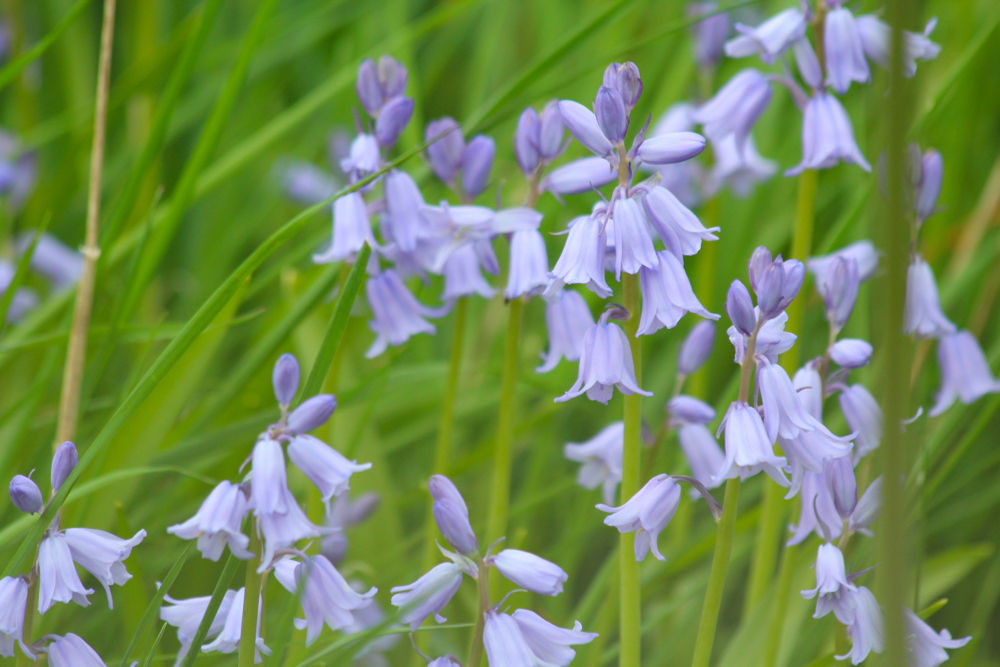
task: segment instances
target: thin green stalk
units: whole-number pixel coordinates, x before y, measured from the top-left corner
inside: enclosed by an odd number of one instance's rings
[[[255,560],[246,561],[246,570],[244,582],[245,586],[240,641],[239,645],[238,662],[239,667],[253,667],[255,663],[256,643],[258,620],[258,608],[263,579],[255,566]],[[256,526],[252,526],[250,532],[250,541],[248,549],[253,553],[259,554],[261,550],[261,544],[257,533]]]
[[[771,610],[771,616],[765,640],[765,646],[762,663],[764,665],[778,665],[777,661],[781,643],[783,625],[788,604],[788,595],[795,569],[795,551],[785,548],[782,552],[777,579],[773,587],[773,604]]]
[[[488,570],[482,560],[478,559],[477,563],[478,569],[477,583],[478,597],[477,617],[471,640],[466,663],[466,667],[479,667],[482,661],[483,653],[483,634],[485,623],[485,615],[491,603]]]
[[[639,667],[641,658],[641,595],[638,563],[634,556],[635,533],[628,532],[620,535],[619,557],[620,561],[619,662],[620,667]],[[641,396],[637,394],[624,395],[624,439],[620,496],[622,504],[638,491],[641,474],[640,467],[641,443]],[[630,344],[637,383],[641,386],[641,338],[636,336],[640,306],[640,290],[638,274],[623,274],[622,281],[624,305],[629,317],[624,323],[624,329]]]
[[[505,536],[508,521],[511,465],[511,455],[514,421],[515,388],[519,357],[519,343],[524,301],[519,298],[511,301],[509,305],[508,322],[504,347],[504,354],[501,380],[496,444],[494,452],[494,477],[487,533],[487,543]]]

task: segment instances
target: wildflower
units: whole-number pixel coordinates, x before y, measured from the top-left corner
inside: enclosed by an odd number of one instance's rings
[[[714,341],[715,333],[715,325],[710,321],[703,320],[694,325],[683,342],[678,353],[678,374],[689,375],[697,371],[709,358]]]
[[[204,596],[186,599],[175,599],[165,594],[164,599],[169,606],[160,607],[160,619],[177,629],[178,639],[181,645],[174,665],[180,665],[189,650],[212,597]],[[221,631],[228,617],[236,595],[236,591],[227,590],[223,596],[218,609],[209,626],[206,637],[214,637]],[[239,608],[242,613],[242,603]]]
[[[540,294],[548,284],[548,261],[544,239],[537,230],[522,230],[512,233],[510,243],[510,268],[507,286],[504,293],[506,299],[514,299],[524,295]]]
[[[554,368],[563,357],[569,361],[579,361],[583,348],[583,342],[586,333],[595,323],[586,303],[580,294],[574,291],[559,289],[552,298],[546,299],[546,327],[549,337],[549,351],[542,355],[544,363],[535,370],[542,373],[548,372]]]
[[[642,561],[651,550],[658,560],[665,560],[658,547],[657,540],[659,534],[674,516],[680,501],[680,487],[667,474],[659,474],[651,479],[625,503],[617,507],[601,504],[596,505],[597,509],[610,514],[604,520],[604,524],[617,528],[620,533],[635,532],[634,549],[636,561]]]
[[[594,190],[617,179],[617,173],[610,167],[605,159],[598,157],[588,157],[569,162],[548,172],[540,185],[540,191],[549,191],[556,195],[576,194]]]
[[[709,100],[692,114],[693,121],[703,125],[706,135],[714,142],[731,135],[734,137],[737,149],[744,147],[752,127],[769,104],[772,92],[768,79],[757,70],[749,69],[740,72],[731,79]]]
[[[839,660],[850,658],[852,664],[857,665],[864,661],[871,652],[881,653],[884,647],[884,621],[880,606],[871,591],[863,586],[859,586],[850,594],[853,599],[854,614],[852,620],[847,625],[847,633],[852,641],[851,651],[847,654],[834,656]]]
[[[623,142],[627,131],[629,120],[624,101],[618,89],[603,84],[599,89],[595,98],[594,111],[596,121],[602,133],[611,143],[617,145]]]
[[[540,121],[538,113],[533,108],[529,107],[523,111],[519,117],[514,136],[514,147],[515,157],[523,173],[528,176],[534,173],[540,164],[540,154],[539,145]]]
[[[558,403],[585,393],[589,399],[607,404],[616,386],[623,394],[639,394],[651,397],[651,393],[640,388],[637,383],[631,351],[625,333],[617,324],[607,322],[614,310],[609,310],[604,312],[596,323],[585,334],[579,364],[578,378],[565,394],[555,399]]]
[[[366,243],[370,245],[375,244],[365,202],[360,192],[349,192],[333,202],[333,228],[331,245],[325,252],[313,256],[313,262],[320,264],[324,264],[354,259]]]
[[[68,247],[56,238],[46,233],[41,233],[30,260],[30,268],[45,277],[51,284],[54,289],[59,290],[69,287],[77,283],[81,274],[83,265],[83,258],[81,253]],[[23,255],[29,246],[33,237],[26,234],[20,236],[17,241],[18,254]]]
[[[432,171],[441,181],[447,184],[453,184],[456,176],[461,166],[463,153],[465,149],[465,142],[461,129],[455,120],[448,117],[429,122],[425,131],[425,141],[430,142],[426,150],[429,163]]]
[[[882,412],[877,402],[868,390],[861,385],[856,384],[843,388],[839,396],[839,402],[846,421],[851,429],[857,434],[855,441],[857,446],[854,458],[855,462],[878,447],[882,433]]]
[[[837,547],[828,542],[819,546],[815,567],[816,575],[816,588],[801,591],[803,597],[807,599],[817,598],[817,604],[813,617],[820,618],[833,611],[838,620],[845,625],[850,623],[854,616],[854,598],[846,592],[856,590],[856,587],[847,580],[843,555]]]
[[[242,632],[242,621],[245,592],[245,588],[240,588],[234,595],[228,612],[225,616],[218,634],[213,641],[201,647],[205,653],[216,651],[223,653],[232,653],[238,650]],[[260,609],[260,600],[258,597],[258,610],[255,643],[255,663],[260,662],[263,654],[269,655],[271,651],[264,643],[260,635],[261,614]]]
[[[146,530],[141,530],[130,539],[123,539],[103,530],[83,528],[66,528],[65,533],[65,540],[74,561],[93,575],[104,586],[107,596],[109,608],[114,607],[110,589],[111,584],[122,585],[133,577],[126,570],[123,562],[131,553],[132,549],[146,537]]]
[[[665,132],[646,138],[634,149],[638,163],[658,166],[684,162],[697,156],[704,150],[706,143],[705,138],[697,133],[684,131],[685,132]]]
[[[576,622],[572,630],[555,626],[531,611],[518,609],[512,615],[501,612],[495,607],[486,612],[483,640],[489,663],[493,665],[526,665],[547,664],[563,666],[569,664],[575,656],[575,651],[569,646],[591,642],[596,637],[596,633],[583,632],[581,624]]]
[[[986,394],[1000,392],[1000,381],[993,377],[984,354],[976,339],[970,332],[964,330],[944,336],[939,340],[937,350],[939,363],[941,370],[941,387],[935,397],[935,403],[929,414],[933,416],[941,415],[957,398],[964,404],[970,404]]]
[[[562,592],[564,583],[569,576],[557,565],[530,552],[514,549],[504,549],[494,556],[488,557],[487,562],[497,568],[503,576],[518,586],[532,592],[544,595],[556,595]]]
[[[79,636],[73,633],[68,633],[62,636],[54,635],[48,635],[45,639],[52,639],[45,650],[48,657],[48,664],[52,667],[106,667],[105,663],[96,651]]]
[[[590,151],[599,157],[610,160],[614,149],[613,144],[604,133],[598,122],[596,115],[591,111],[577,102],[569,100],[562,100],[558,104],[563,123],[573,136]]]
[[[941,310],[934,275],[929,265],[920,256],[915,256],[910,263],[907,274],[905,303],[904,308],[904,332],[923,338],[940,338],[956,331],[954,324],[950,322]]]
[[[329,173],[306,162],[294,161],[282,161],[278,167],[282,189],[287,197],[301,204],[312,205],[332,197],[338,191],[338,183]]]
[[[725,43],[730,31],[730,22],[727,12],[712,13],[717,9],[715,2],[700,2],[689,5],[689,14],[696,16],[710,14],[694,25],[695,58],[700,67],[714,67],[721,59],[724,54]]]
[[[840,339],[829,348],[830,358],[837,364],[842,367],[850,369],[861,368],[869,363],[873,350],[871,344],[866,341],[859,339]]]
[[[953,649],[962,647],[971,640],[971,636],[953,640],[948,630],[935,631],[910,609],[904,607],[904,615],[907,629],[908,649],[912,665],[916,667],[934,667],[948,660],[948,654],[944,649]]]
[[[32,657],[30,652],[23,642],[23,630],[28,594],[28,583],[26,577],[21,576],[13,577],[8,576],[0,579],[0,656],[13,657],[15,640],[19,644],[27,656]]]
[[[865,56],[888,70],[890,60],[891,28],[876,16],[870,14],[858,16],[855,21],[856,27]],[[915,33],[903,30],[904,51],[903,62],[903,71],[906,76],[911,77],[916,73],[916,60],[928,60],[936,58],[941,47],[927,38],[937,23],[935,19],[927,24],[923,33]]]
[[[848,520],[849,530],[870,536],[872,532],[867,529],[874,520],[877,515],[881,505],[881,495],[882,479],[880,475],[868,487],[857,502]]]
[[[461,553],[468,556],[474,554],[478,551],[478,542],[474,532],[470,525],[468,509],[463,497],[452,481],[443,475],[436,474],[431,476],[428,486],[430,493],[434,500],[432,508],[435,521],[448,543]]]
[[[823,298],[826,308],[826,315],[829,322],[839,329],[843,327],[853,310],[857,297],[861,279],[857,262],[852,257],[834,256],[827,270],[821,273],[814,272],[817,276],[817,289]],[[813,266],[811,259],[809,264],[811,271]]]
[[[734,29],[741,35],[728,41],[725,46],[725,52],[729,57],[736,58],[759,54],[765,63],[773,64],[779,55],[805,35],[806,25],[806,17],[798,8],[790,8],[774,16],[755,28],[737,22]]]
[[[725,455],[712,434],[705,424],[684,422],[677,426],[678,441],[695,479],[707,488],[714,488],[721,484],[721,472],[725,464]]]
[[[352,526],[362,522],[375,512],[380,502],[379,494],[372,492],[367,492],[352,500],[346,494],[336,497],[332,503],[326,519],[326,525],[329,531],[322,536],[320,550],[322,554],[336,566],[344,559],[348,545],[348,540],[346,536],[346,530]]]
[[[391,170],[385,177],[385,193],[386,215],[382,217],[383,232],[404,252],[414,252],[418,239],[426,233],[426,222],[423,216],[424,200],[416,184],[408,174],[399,170]]]
[[[587,489],[592,489],[602,485],[602,496],[605,503],[613,502],[616,489],[621,480],[621,473],[624,427],[623,422],[619,421],[608,425],[589,440],[582,443],[567,443],[564,447],[564,455],[567,459],[582,463],[577,475],[577,483]]]
[[[559,282],[559,286],[566,284],[582,284],[602,298],[611,297],[612,291],[605,281],[604,255],[606,246],[606,237],[599,221],[594,216],[580,216],[569,222],[569,233],[561,254],[550,273],[551,277]]]
[[[337,404],[336,398],[331,394],[320,394],[303,401],[289,416],[287,422],[287,430],[295,434],[301,434],[318,428],[329,420],[336,408]]]
[[[411,630],[415,631],[429,615],[434,614],[437,618],[438,612],[451,600],[461,583],[463,569],[457,563],[440,563],[411,584],[392,588],[391,604],[400,608],[400,621],[410,625]]]
[[[636,274],[642,267],[653,268],[657,266],[656,254],[640,204],[632,198],[623,198],[615,201],[612,207],[613,213],[613,223],[616,279],[620,279],[621,273]]]
[[[741,151],[734,134],[730,134],[718,139],[713,139],[712,147],[714,156],[714,163],[708,177],[708,184],[706,188],[708,194],[714,194],[727,185],[737,197],[748,197],[757,183],[770,179],[777,170],[776,163],[761,156],[751,135],[747,135]]]
[[[517,623],[511,615],[499,611],[493,608],[485,612],[485,622],[483,632],[483,642],[489,665],[537,665],[537,659],[529,647]]]
[[[249,538],[241,532],[241,525],[249,509],[246,495],[241,487],[224,480],[213,489],[193,517],[180,524],[169,526],[166,531],[184,539],[198,539],[198,549],[204,558],[217,562],[227,545],[234,556],[241,559],[251,559],[254,554],[248,551]]]
[[[359,180],[378,170],[381,161],[379,147],[376,139],[373,135],[361,133],[352,142],[347,156],[340,161],[340,166],[343,172],[348,175],[352,182]]]
[[[801,509],[799,523],[793,527],[793,535],[786,544],[790,546],[801,543],[813,532],[827,540],[836,540],[842,532],[842,522],[833,501],[831,490],[827,485],[823,473],[805,469],[801,483]]]
[[[43,503],[42,493],[36,483],[26,476],[19,474],[13,477],[9,486],[9,495],[12,503],[21,511],[30,514],[38,513],[42,509]]]
[[[388,269],[380,273],[369,277],[366,286],[366,292],[374,317],[370,325],[376,335],[375,341],[366,353],[366,358],[372,358],[382,353],[389,344],[399,345],[405,342],[413,335],[421,333],[434,333],[437,329],[423,318],[436,316],[440,313],[423,305],[416,300],[403,284],[395,270]]]
[[[653,268],[642,267],[639,272],[643,306],[640,321],[636,335],[649,335],[662,328],[673,328],[688,311],[709,319],[718,319],[718,315],[707,311],[695,295],[680,260],[667,250],[656,253],[657,263]]]
[[[645,196],[641,199],[646,218],[663,242],[667,249],[679,259],[683,256],[697,254],[700,250],[703,241],[719,240],[715,233],[719,231],[719,227],[705,228],[696,216],[672,193],[666,187],[654,186],[647,189]]]
[[[745,479],[763,470],[770,477],[781,486],[788,486],[789,482],[782,471],[787,459],[773,454],[773,440],[769,437],[759,414],[756,410],[745,402],[734,401],[730,406],[719,428],[725,431],[725,460],[722,468],[717,475],[715,482],[739,476]]]
[[[272,383],[276,399],[282,408],[286,408],[293,400],[299,385],[300,373],[299,363],[294,355],[285,353],[277,360],[272,372]]]
[[[687,395],[677,395],[668,402],[666,407],[669,414],[671,423],[678,423],[707,424],[715,419],[715,410],[705,402]]]
[[[835,508],[842,519],[846,520],[851,517],[858,503],[857,484],[854,472],[854,467],[849,457],[842,456],[827,460],[823,467],[824,481],[831,494]]]
[[[871,241],[863,240],[851,244],[829,254],[808,258],[807,267],[814,275],[818,284],[831,283],[833,279],[830,273],[835,267],[836,261],[840,258],[847,260],[852,260],[856,263],[859,281],[865,281],[873,276],[878,265],[878,253]]]
[[[74,602],[84,607],[89,606],[88,595],[95,591],[84,587],[75,568],[68,540],[64,534],[56,531],[51,533],[41,541],[37,561],[39,573],[38,612],[43,615],[55,602]]]
[[[686,161],[680,163],[656,165],[655,170],[660,176],[659,185],[668,191],[686,207],[696,206],[703,200],[702,183],[704,179],[704,169],[695,162]],[[693,118],[694,107],[690,103],[682,102],[670,106],[648,132],[648,136],[654,137],[664,133],[687,131],[693,130],[695,124]],[[649,209],[646,215],[652,224],[656,224],[650,217]]]
[[[461,667],[461,665],[452,655],[446,655],[434,659],[429,662],[427,667]]]
[[[815,93],[805,105],[802,135],[803,158],[799,165],[785,172],[787,176],[796,175],[807,169],[820,169],[832,167],[840,161],[856,164],[866,171],[871,171],[871,167],[862,154],[855,141],[852,126],[844,108],[836,98],[828,93],[820,91]]]
[[[799,400],[792,382],[787,373],[781,366],[764,359],[759,365],[757,378],[764,410],[764,422],[768,438],[773,441],[777,436],[788,439],[797,437],[802,432],[824,428],[806,410]]]
[[[736,330],[745,337],[751,335],[756,328],[757,318],[751,298],[744,284],[738,280],[733,280],[727,293],[725,309]],[[738,359],[737,363],[742,363],[742,359]]]
[[[785,331],[784,326],[788,318],[787,313],[782,312],[776,317],[766,321],[760,326],[756,339],[755,355],[759,358],[765,358],[772,364],[777,362],[777,357],[792,347],[797,339],[796,335]],[[734,347],[735,353],[734,361],[738,364],[742,364],[746,353],[747,336],[738,331],[734,325],[727,329],[727,334]],[[760,312],[755,308],[752,312],[752,321],[757,321]]]
[[[943,164],[941,156],[938,151],[931,149],[921,155],[918,164],[918,170],[919,175],[915,183],[915,193],[914,208],[918,224],[922,223],[927,218],[934,213],[940,192],[943,173]]]
[[[462,185],[467,197],[475,197],[485,189],[493,162],[495,154],[495,143],[492,138],[482,135],[477,135],[471,139],[466,147],[462,157]]]
[[[824,23],[824,37],[825,61],[828,74],[826,83],[840,94],[846,93],[852,81],[867,83],[871,79],[869,68],[863,52],[861,36],[852,13],[841,5],[833,8],[827,13]]]

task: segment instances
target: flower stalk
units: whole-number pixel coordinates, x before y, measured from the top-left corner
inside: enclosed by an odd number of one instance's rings
[[[244,583],[245,588],[238,659],[238,667],[253,667],[255,660],[256,643],[260,594],[264,577],[258,572],[252,559],[246,563],[246,571]],[[249,551],[255,554],[261,553],[261,545],[256,526],[252,525],[250,532]]]
[[[620,535],[620,645],[619,666],[624,667],[639,667],[641,655],[641,600],[638,563],[633,556],[635,533],[627,532]],[[624,396],[624,437],[620,493],[621,503],[625,502],[639,490],[641,476],[640,466],[641,444],[641,394],[633,393]],[[624,323],[624,329],[629,342],[634,363],[637,384],[641,382],[641,338],[636,336],[640,303],[639,274],[623,274],[622,280],[624,304],[630,316]]]

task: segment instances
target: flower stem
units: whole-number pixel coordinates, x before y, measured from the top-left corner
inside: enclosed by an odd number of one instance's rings
[[[624,667],[639,667],[641,653],[641,598],[638,563],[634,556],[634,533],[628,532],[620,535],[620,615],[619,666]],[[620,496],[622,504],[638,491],[640,479],[641,429],[641,396],[637,394],[624,395],[624,439]],[[641,386],[642,378],[641,338],[636,337],[640,304],[639,279],[637,274],[624,274],[622,280],[624,305],[629,315],[623,326],[629,342],[634,363],[637,383]]]
[[[98,240],[98,225],[100,209],[100,193],[104,156],[106,122],[116,0],[105,0],[104,5],[95,105],[94,130],[91,153],[84,246],[81,250],[83,257],[83,265],[77,289],[72,326],[68,342],[66,363],[64,370],[56,437],[53,448],[73,437],[78,417],[87,341],[99,253]]]
[[[256,642],[258,619],[258,608],[263,578],[254,565],[254,560],[250,559],[246,564],[244,600],[239,648],[238,667],[253,667],[255,660]],[[248,549],[253,553],[260,554],[261,545],[255,525],[253,525],[250,532],[250,541]]]
[[[490,588],[488,570],[482,560],[478,559],[477,564],[478,568],[477,583],[479,601],[476,621],[470,644],[467,660],[465,664],[466,667],[479,667],[482,661],[484,644],[483,643],[483,634],[485,622],[485,615],[490,605]]]

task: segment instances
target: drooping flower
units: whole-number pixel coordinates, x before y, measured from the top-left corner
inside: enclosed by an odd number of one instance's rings
[[[607,426],[586,442],[578,443],[567,443],[564,447],[565,458],[582,463],[577,475],[577,483],[586,488],[591,489],[601,485],[604,502],[610,504],[613,500],[616,489],[621,480],[622,468],[622,457],[624,437],[624,422],[618,421]]]
[[[583,341],[588,330],[594,326],[594,320],[584,299],[580,294],[572,290],[559,289],[551,296],[546,298],[546,327],[549,337],[549,350],[543,355],[543,362],[535,371],[542,373],[550,372],[563,357],[568,361],[576,361],[580,359],[583,349]]]
[[[241,638],[245,588],[241,588],[233,594],[232,602],[225,616],[218,634],[211,642],[202,646],[202,651],[207,653],[217,651],[221,653],[232,653],[238,650]],[[262,662],[262,655],[268,655],[272,652],[265,644],[260,635],[260,628],[262,615],[260,611],[260,600],[258,597],[258,606],[254,663]]]
[[[486,612],[483,641],[490,665],[518,666],[551,665],[566,666],[575,658],[575,652],[570,646],[588,643],[596,637],[596,633],[583,632],[581,624],[577,621],[572,629],[565,629],[550,623],[532,611],[517,609],[512,615],[504,613],[494,607]]]
[[[288,445],[288,457],[319,490],[328,509],[332,498],[349,490],[349,479],[353,473],[371,469],[372,463],[359,464],[355,461],[349,460],[330,446],[310,435],[301,434],[294,437]]]
[[[562,592],[564,583],[569,576],[558,565],[529,552],[516,549],[504,549],[497,554],[488,558],[487,563],[496,567],[503,576],[518,586],[532,592],[544,595],[556,595]]]
[[[689,375],[697,371],[709,359],[715,338],[715,324],[710,321],[699,321],[692,328],[683,342],[678,352],[678,374]]]
[[[23,512],[30,514],[34,514],[40,512],[44,503],[41,491],[35,482],[25,475],[18,474],[13,477],[9,485],[9,496],[13,505]]]
[[[769,437],[759,414],[756,409],[744,402],[734,401],[730,406],[720,426],[725,433],[725,461],[715,480],[716,484],[722,480],[737,477],[744,479],[763,471],[777,483],[782,486],[788,486],[789,482],[782,471],[787,462],[784,457],[776,456],[773,451],[773,440]]]
[[[437,617],[440,611],[451,599],[457,591],[461,583],[463,570],[458,564],[450,562],[438,564],[411,584],[392,588],[391,604],[400,609],[400,621],[407,624],[415,631],[427,617],[433,614]]]
[[[694,213],[689,209],[666,187],[654,186],[647,189],[645,195],[641,200],[646,218],[668,250],[680,259],[684,256],[697,254],[700,250],[703,241],[719,240],[715,233],[719,231],[719,227],[705,228]]]
[[[568,235],[561,254],[549,275],[558,283],[557,287],[569,284],[582,284],[602,298],[611,297],[612,291],[605,280],[605,252],[607,244],[606,235],[598,219],[592,215],[578,217],[570,221]]]
[[[174,534],[183,539],[198,539],[198,549],[204,558],[217,562],[227,545],[234,556],[241,559],[251,559],[254,554],[248,551],[249,538],[242,533],[241,525],[249,509],[246,495],[240,487],[224,480],[213,489],[195,514],[185,522],[167,527],[167,532]]]
[[[65,540],[74,561],[93,575],[104,586],[107,596],[109,608],[114,607],[110,588],[111,584],[122,585],[133,577],[126,569],[123,562],[130,555],[133,548],[145,539],[146,531],[142,529],[129,539],[123,539],[103,530],[84,528],[66,528],[65,533]]]
[[[856,448],[854,455],[855,462],[878,447],[882,433],[882,412],[877,402],[868,390],[861,385],[855,384],[842,389],[839,398],[841,409],[849,426],[857,435],[855,440]]]
[[[875,15],[867,14],[856,17],[855,22],[865,56],[887,69],[889,68],[891,48],[891,28]],[[906,76],[911,77],[916,73],[916,60],[928,60],[936,58],[940,51],[940,46],[929,39],[929,35],[936,25],[936,20],[932,20],[927,25],[923,33],[903,31],[904,50],[903,71]]]
[[[904,311],[904,332],[923,338],[940,338],[956,331],[955,325],[942,313],[933,271],[923,258],[915,256],[908,267]]]
[[[787,176],[796,175],[807,169],[822,169],[831,167],[842,161],[858,165],[865,171],[871,171],[870,165],[865,159],[857,145],[849,117],[840,102],[832,95],[826,92],[820,91],[814,94],[805,105],[802,134],[803,158],[799,165],[785,172]]]
[[[665,474],[659,474],[650,479],[645,485],[623,504],[617,507],[601,504],[596,505],[597,509],[610,514],[604,520],[604,524],[617,528],[620,533],[635,532],[634,547],[636,561],[642,561],[651,550],[657,560],[665,560],[657,545],[658,535],[672,519],[680,502],[680,488],[672,478]]]
[[[772,94],[769,80],[757,70],[747,69],[737,74],[718,91],[715,96],[696,110],[692,116],[695,122],[702,124],[707,135],[713,142],[720,141],[729,136],[733,137],[738,151],[743,149],[753,126],[769,104]]]
[[[324,264],[354,259],[365,244],[375,244],[365,202],[360,192],[355,191],[347,194],[336,200],[333,205],[333,228],[331,246],[324,252],[313,256],[313,262],[320,264]]]
[[[37,561],[39,572],[38,612],[44,615],[54,602],[75,602],[81,606],[89,606],[88,595],[94,591],[83,586],[75,567],[71,551],[65,534],[54,530],[41,541]]]
[[[504,294],[505,298],[509,300],[525,295],[540,294],[549,283],[548,270],[548,261],[544,238],[537,230],[523,230],[512,233],[510,244],[510,268],[507,285]]]
[[[428,486],[431,495],[434,500],[432,509],[436,524],[448,543],[462,554],[470,556],[478,552],[478,541],[469,521],[469,512],[464,499],[458,489],[450,479],[443,475],[436,474],[431,476]]]
[[[816,578],[816,588],[801,591],[802,596],[807,599],[816,598],[817,602],[813,618],[821,618],[832,611],[840,622],[846,625],[851,623],[855,613],[853,592],[857,589],[847,578],[843,554],[834,544],[824,543],[818,549],[815,566]]]
[[[925,622],[910,609],[904,607],[904,616],[907,630],[908,650],[913,667],[934,667],[948,660],[949,657],[945,649],[953,649],[962,647],[971,640],[971,636],[953,640],[947,629],[936,632]]]
[[[15,640],[26,654],[31,657],[30,653],[23,640],[23,630],[28,597],[28,583],[26,577],[21,576],[13,577],[8,576],[0,579],[0,656],[13,657]]]
[[[642,296],[642,312],[636,335],[649,335],[663,328],[673,328],[686,313],[690,312],[708,319],[718,319],[719,315],[707,311],[695,295],[681,261],[670,251],[661,251],[656,254],[657,263],[654,267],[641,267],[639,271]]]
[[[369,325],[376,334],[376,339],[366,353],[366,358],[372,358],[382,353],[390,344],[399,345],[405,342],[413,335],[423,333],[433,334],[437,329],[423,318],[439,316],[439,312],[429,308],[418,302],[404,285],[395,270],[388,269],[376,275],[369,276],[366,285],[366,294],[375,319]]]
[[[851,594],[853,598],[854,616],[851,622],[847,624],[847,633],[852,641],[852,646],[848,654],[834,656],[839,660],[850,659],[853,665],[857,665],[864,661],[871,652],[881,653],[884,647],[884,622],[881,609],[873,593],[867,588],[859,585],[856,590]]]
[[[864,55],[860,31],[850,10],[842,6],[838,6],[831,9],[826,15],[824,22],[824,33],[823,44],[825,51],[825,60],[827,72],[827,84],[840,94],[846,93],[852,82],[867,83],[870,79],[870,71]]]
[[[735,30],[741,35],[728,41],[725,46],[725,52],[729,57],[736,58],[758,54],[765,63],[772,64],[788,48],[804,36],[806,28],[806,18],[802,11],[797,8],[789,8],[770,18],[755,28],[739,23],[735,23]]]
[[[106,667],[106,663],[101,658],[97,652],[79,636],[73,633],[68,633],[64,635],[49,635],[45,637],[52,640],[45,649],[48,657],[48,664],[52,667]]]
[[[801,481],[800,498],[801,509],[798,522],[793,528],[793,534],[786,544],[790,546],[799,544],[814,532],[825,540],[835,540],[841,535],[843,523],[834,504],[832,493],[822,473],[806,469]]]
[[[970,404],[986,394],[1000,392],[1000,381],[993,377],[985,356],[976,339],[969,331],[962,330],[939,339],[937,352],[941,374],[941,387],[935,397],[935,403],[930,412],[930,416],[940,415],[958,399],[965,404]]]
[[[176,599],[166,594],[163,599],[169,604],[160,608],[160,619],[177,629],[178,639],[181,645],[175,661],[175,667],[180,665],[189,651],[198,628],[207,610],[211,596],[204,596],[186,599]],[[227,590],[223,596],[218,609],[208,628],[205,638],[213,638],[222,630],[233,604],[236,594],[235,590]]]

